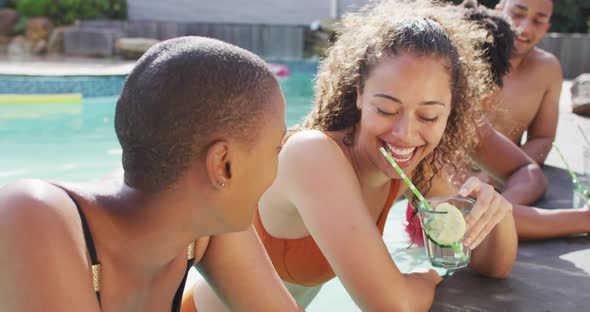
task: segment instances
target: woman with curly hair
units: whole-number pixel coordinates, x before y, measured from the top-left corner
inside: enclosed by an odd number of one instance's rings
[[[359,12],[345,16],[338,38],[321,64],[315,87],[315,105],[301,129],[287,138],[280,153],[277,179],[261,199],[254,223],[258,233],[280,277],[301,306],[306,307],[316,295],[323,284],[337,276],[362,311],[426,311],[432,306],[436,285],[442,280],[435,271],[402,274],[395,265],[381,236],[389,208],[408,193],[408,188],[378,150],[385,147],[405,172],[428,197],[457,194],[443,167],[461,167],[469,162],[468,154],[476,142],[475,121],[479,113],[475,105],[492,83],[488,70],[474,49],[481,30],[466,22],[453,10],[443,10],[426,1],[411,2],[392,1],[371,4]],[[470,267],[484,275],[501,279],[509,274],[516,256],[517,241],[510,204],[490,186],[472,177],[463,185],[458,194],[478,198],[468,220],[468,230],[464,244],[473,250]],[[196,305],[207,297],[206,283],[196,285]]]

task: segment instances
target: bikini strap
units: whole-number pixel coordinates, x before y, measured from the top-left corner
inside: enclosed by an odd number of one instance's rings
[[[173,299],[172,312],[181,312],[181,307],[183,294],[187,279],[189,270],[193,264],[195,257],[196,245],[196,241],[193,241],[187,248],[187,268],[183,278],[181,282]]]
[[[85,216],[80,207],[77,201],[67,192],[66,193],[74,203],[78,212],[81,221],[86,245],[91,261],[92,265],[91,269],[92,271],[93,283],[94,290],[95,290],[99,306],[101,305],[100,296],[101,269],[101,265],[98,259],[94,242],[87,222]]]
[[[193,241],[187,248],[187,258],[190,262],[190,260],[194,260],[195,256],[196,246],[196,241]]]
[[[74,197],[70,195],[68,191],[57,185],[56,186],[64,190],[68,196],[74,203],[81,220],[85,242],[92,264],[92,269],[93,285],[99,306],[101,306],[100,294],[101,270],[101,265],[98,259],[95,246],[90,229],[84,214],[81,209],[79,204]],[[173,300],[172,311],[180,311],[180,306],[182,298],[182,295],[187,278],[189,269],[193,264],[195,257],[196,245],[196,241],[193,241],[187,248],[187,269],[180,286]]]

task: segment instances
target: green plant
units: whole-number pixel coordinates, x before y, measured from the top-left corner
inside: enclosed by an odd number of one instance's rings
[[[49,18],[57,25],[71,24],[78,19],[95,19],[99,18],[120,19],[127,19],[127,5],[125,0],[18,0],[16,3],[16,8],[20,15],[29,17],[44,16]]]
[[[590,33],[590,0],[554,0],[554,11],[551,20],[551,26],[549,32]],[[478,2],[490,8],[494,8],[499,2],[499,0],[479,0]],[[445,1],[457,4],[462,2],[464,0],[445,0]]]
[[[20,0],[16,2],[16,9],[21,16],[34,17],[44,16],[48,16],[49,11],[52,4],[52,0]]]
[[[588,17],[590,14],[590,0],[560,0],[555,2],[553,16],[551,20],[552,24],[550,31],[557,32],[571,32],[584,33],[588,31]]]
[[[18,0],[0,0],[0,8],[15,8],[16,6],[16,1]]]
[[[14,29],[14,33],[21,35],[25,33],[27,23],[29,18],[25,16],[20,16],[18,22],[15,24]]]

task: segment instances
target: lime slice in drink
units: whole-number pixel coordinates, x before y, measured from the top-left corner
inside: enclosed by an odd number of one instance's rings
[[[445,214],[433,214],[427,225],[427,236],[436,244],[443,247],[450,246],[462,240],[463,237],[466,231],[466,224],[462,212],[454,206],[448,203],[443,203],[435,207],[435,211],[448,212]]]

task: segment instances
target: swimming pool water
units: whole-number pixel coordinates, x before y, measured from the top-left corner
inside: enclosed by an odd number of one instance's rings
[[[114,130],[114,114],[117,97],[100,97],[96,98],[84,98],[82,103],[47,104],[0,104],[0,185],[22,178],[37,178],[73,181],[81,181],[100,178],[119,166],[121,153]],[[286,113],[288,127],[298,123],[310,109],[312,72],[293,73],[291,77],[281,80],[281,86],[286,96],[287,106]]]
[[[23,178],[38,178],[65,181],[82,181],[101,178],[120,166],[121,150],[114,132],[113,119],[117,97],[101,97],[97,98],[85,98],[81,104],[0,104],[0,185]],[[389,214],[384,233],[384,240],[398,268],[404,273],[416,268],[430,268],[423,249],[415,247],[408,249],[409,239],[404,230],[405,212],[405,201],[395,205]],[[289,77],[281,80],[281,86],[286,98],[287,106],[286,113],[287,125],[292,126],[299,122],[311,109],[313,72],[295,72]],[[340,282],[335,278],[324,286],[307,311],[359,311]],[[191,273],[192,278],[196,274],[193,269]]]
[[[0,75],[0,94],[46,94],[69,93],[79,93],[86,97],[117,96],[120,92],[126,77],[125,75],[118,75],[76,76],[27,76],[5,75]]]

